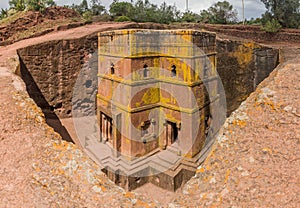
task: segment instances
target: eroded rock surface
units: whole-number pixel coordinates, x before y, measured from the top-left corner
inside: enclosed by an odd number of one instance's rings
[[[46,124],[44,116],[41,111],[25,91],[25,87],[20,78],[10,72],[5,68],[0,68],[0,108],[1,112],[0,117],[0,152],[1,164],[0,171],[1,175],[0,180],[0,207],[118,207],[123,206],[127,207],[138,206],[154,206],[157,204],[148,202],[144,198],[133,193],[127,192],[115,185],[109,180],[96,164],[83,153],[78,147],[71,143],[61,140],[61,137]]]
[[[194,178],[190,180],[176,200],[169,207],[192,207],[196,205],[202,207],[211,207],[215,206],[226,207],[299,207],[300,203],[299,197],[300,157],[300,101],[299,97],[300,93],[300,55],[298,58],[281,65],[258,88],[227,120],[223,132],[218,138],[213,151],[202,166],[198,168],[198,172]]]

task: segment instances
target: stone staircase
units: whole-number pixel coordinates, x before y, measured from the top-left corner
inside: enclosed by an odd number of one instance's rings
[[[99,142],[97,135],[97,133],[93,133],[85,138],[84,146],[87,153],[92,158],[99,164],[102,169],[110,170],[110,172],[117,173],[123,175],[127,177],[150,177],[161,173],[171,178],[175,179],[176,176],[182,177],[182,174],[186,174],[186,171],[188,171],[191,178],[198,168],[198,167],[204,160],[209,152],[213,143],[213,140],[209,141],[199,154],[192,158],[186,158],[180,155],[180,151],[177,143],[167,147],[165,150],[157,149],[146,155],[140,158],[129,158],[125,156],[119,154],[107,144]]]
[[[93,134],[86,137],[84,145],[85,148],[101,166],[101,167],[105,168],[109,167],[112,171],[120,171],[129,175],[135,175],[145,169],[150,168],[156,172],[164,172],[168,170],[175,171],[181,166],[185,166],[196,170],[196,165],[192,162],[184,161],[182,156],[180,156],[178,146],[177,144],[170,146],[165,150],[160,150],[158,149],[140,158],[134,158],[130,160],[123,156],[118,156],[116,152],[110,147],[106,144],[99,142],[96,134]]]

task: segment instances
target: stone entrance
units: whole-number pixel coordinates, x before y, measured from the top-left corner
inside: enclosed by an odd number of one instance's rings
[[[178,138],[178,133],[179,129],[177,124],[175,122],[167,121],[166,120],[165,126],[166,138],[166,142],[167,146],[171,146],[173,143],[177,142]]]
[[[113,125],[112,118],[108,116],[102,112],[100,112],[100,120],[99,118],[100,124],[100,140],[104,142],[108,142],[112,143],[113,139]]]

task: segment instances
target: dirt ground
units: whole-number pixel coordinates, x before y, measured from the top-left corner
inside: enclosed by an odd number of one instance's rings
[[[213,151],[202,166],[198,170],[196,176],[189,181],[184,187],[175,194],[157,190],[150,185],[145,186],[143,191],[127,192],[116,186],[100,171],[98,166],[83,153],[78,146],[61,140],[59,136],[45,124],[43,116],[40,111],[26,93],[24,85],[20,79],[9,71],[7,60],[16,54],[16,49],[48,40],[79,37],[109,28],[114,29],[132,24],[128,23],[116,24],[112,23],[94,24],[64,31],[56,31],[43,36],[17,42],[9,46],[0,48],[0,126],[0,207],[176,207],[299,207],[300,181],[300,130],[300,96],[300,46],[296,44],[283,43],[273,44],[282,49],[283,54],[282,63],[258,88],[226,122],[223,133],[218,138]],[[69,121],[64,121],[67,126]]]

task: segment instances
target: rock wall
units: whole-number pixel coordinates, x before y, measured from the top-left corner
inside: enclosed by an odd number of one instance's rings
[[[18,50],[21,63],[21,75],[25,82],[30,95],[41,108],[47,113],[47,111],[54,111],[59,118],[71,117],[73,89],[81,69],[85,69],[81,72],[81,80],[75,88],[82,87],[82,91],[76,91],[75,96],[73,100],[75,109],[84,109],[83,115],[88,115],[92,113],[95,100],[95,95],[94,86],[97,86],[97,77],[88,80],[82,79],[83,76],[90,77],[90,74],[96,75],[97,65],[97,60],[93,60],[92,55],[96,50],[98,44],[97,37],[95,34],[81,39],[52,41],[32,46]],[[278,50],[261,46],[250,41],[244,42],[238,41],[217,39],[217,68],[225,89],[227,102],[228,115],[238,107],[242,101],[244,101],[261,81],[265,79],[278,63]],[[81,97],[89,98],[82,101]],[[86,92],[86,96],[81,95]]]
[[[277,65],[279,61],[279,50],[262,46],[250,41],[245,42],[217,39],[217,70],[222,80],[226,95],[227,105],[227,116],[236,109],[237,109],[241,103],[243,101],[255,90],[257,85],[263,81],[273,70]]]
[[[20,58],[21,66],[21,70],[20,74],[26,84],[28,93],[43,110],[47,115],[47,111],[54,111],[56,115],[62,118],[71,116],[72,108],[72,103],[73,89],[78,76],[78,75],[83,67],[87,72],[90,68],[88,62],[92,55],[96,51],[97,45],[97,39],[96,34],[92,36],[86,37],[80,39],[52,41],[36,45],[31,46],[18,50],[18,54]],[[84,82],[83,87],[87,84]]]

